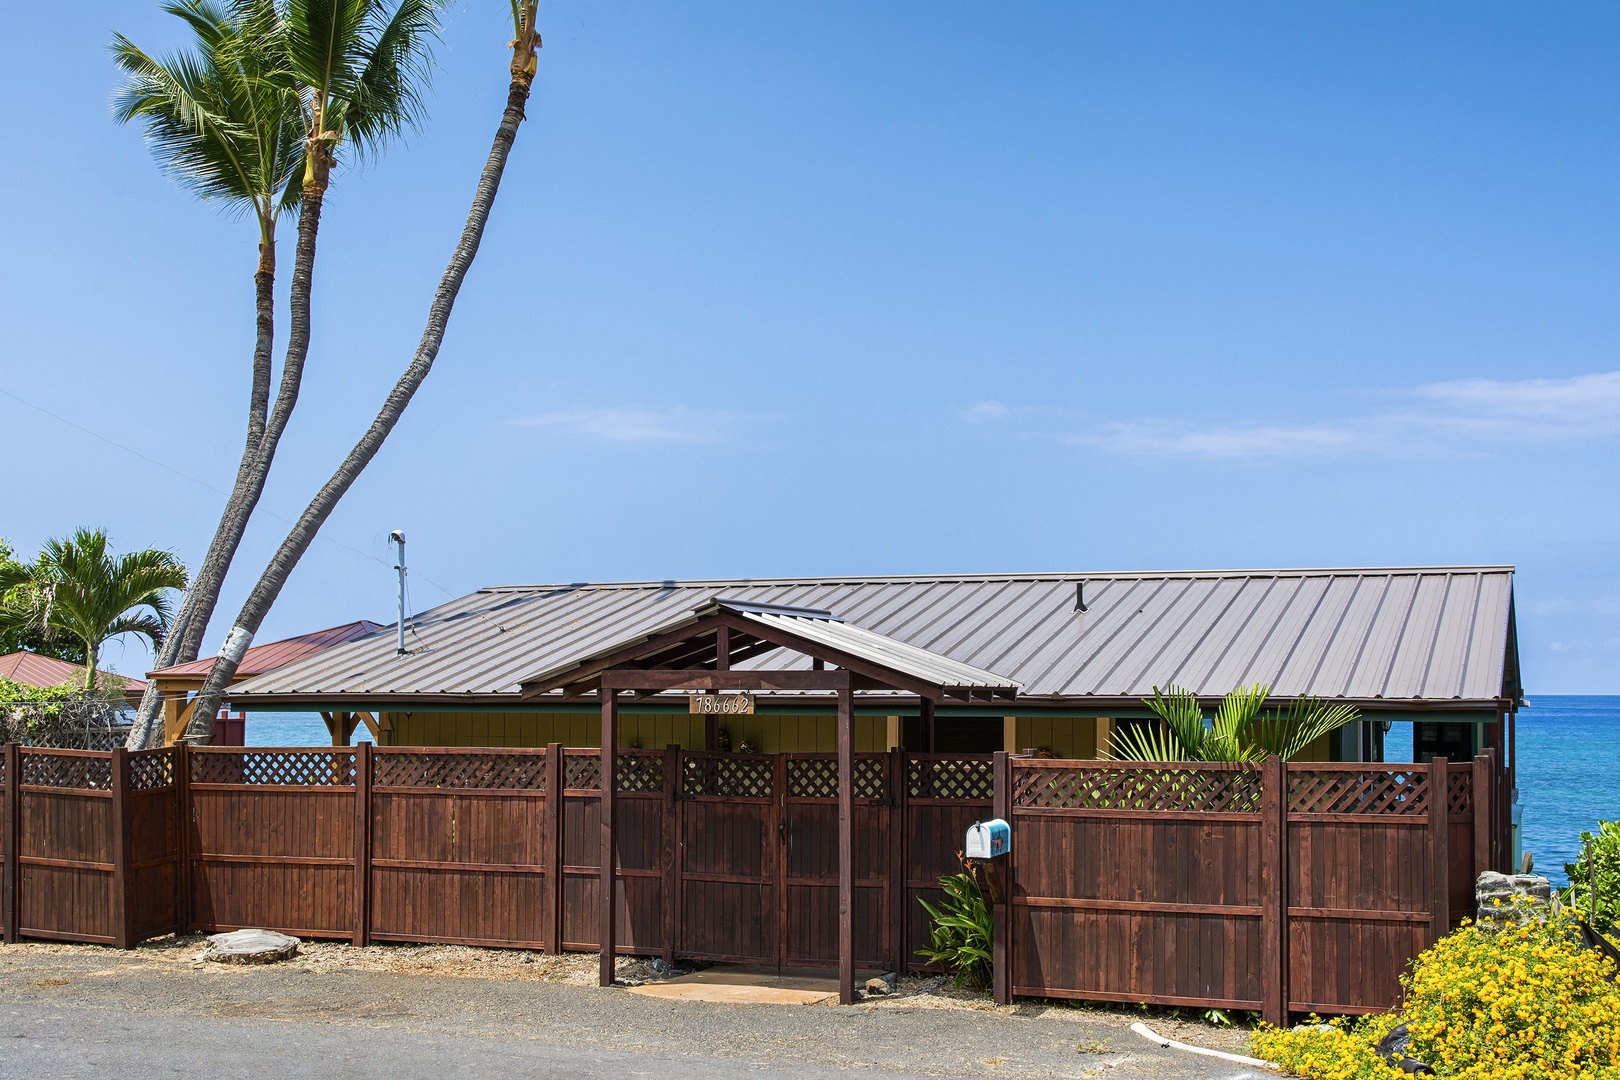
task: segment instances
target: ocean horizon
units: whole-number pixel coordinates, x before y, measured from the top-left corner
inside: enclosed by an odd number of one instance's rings
[[[1599,820],[1620,820],[1620,701],[1620,696],[1534,695],[1517,717],[1517,738],[1523,850],[1532,853],[1535,873],[1548,877],[1555,885],[1568,884],[1564,864],[1576,860],[1581,830],[1596,832]],[[318,713],[263,713],[248,713],[245,739],[250,746],[317,746],[329,744],[329,735]],[[1394,723],[1386,739],[1386,761],[1412,761],[1412,724]],[[370,741],[362,727],[355,741]]]

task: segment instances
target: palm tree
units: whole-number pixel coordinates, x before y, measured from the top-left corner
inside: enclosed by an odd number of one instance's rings
[[[1229,692],[1208,722],[1193,692],[1173,685],[1163,692],[1154,686],[1153,697],[1143,701],[1158,717],[1160,724],[1119,729],[1110,741],[1107,755],[1118,760],[1145,762],[1193,761],[1254,762],[1275,755],[1291,761],[1316,739],[1360,718],[1356,706],[1301,696],[1286,708],[1262,712],[1271,687],[1258,684]]]
[[[187,572],[171,552],[151,548],[114,557],[109,551],[106,531],[81,529],[65,540],[48,540],[32,569],[30,584],[37,599],[36,614],[40,626],[49,636],[70,638],[83,644],[86,662],[85,691],[95,689],[99,649],[107,640],[129,634],[145,637],[155,648],[163,641],[171,612],[167,591],[182,589],[187,585]]]
[[[511,0],[514,29],[508,101],[483,170],[459,242],[442,277],[429,310],[427,323],[416,353],[368,429],[326,484],[321,488],[282,543],[243,606],[197,698],[186,739],[208,738],[208,726],[241,660],[285,582],[331,512],[379,450],[434,364],[462,283],[475,258],[521,123],[537,69],[537,53],[542,44],[536,22],[537,0]]]
[[[261,226],[261,259],[257,283],[258,327],[248,439],[234,489],[194,586],[183,602],[175,631],[157,659],[159,667],[195,659],[243,533],[260,496],[282,434],[297,401],[309,345],[313,271],[322,205],[340,144],[375,157],[391,138],[421,118],[420,96],[443,0],[292,0],[279,6],[276,0],[180,0],[165,9],[189,21],[199,42],[196,53],[159,65],[122,38],[115,39],[115,56],[131,77],[118,103],[120,119],[144,118],[158,157],[202,194],[251,206]],[[289,336],[276,403],[266,416],[273,340],[274,226],[278,216],[296,209],[300,216],[289,307]],[[131,747],[147,745],[154,737],[161,698],[149,686],[130,738]]]
[[[297,210],[303,161],[303,109],[297,93],[274,77],[285,68],[278,13],[272,0],[233,0],[223,5],[201,0],[181,0],[163,9],[188,23],[195,44],[192,50],[165,60],[155,59],[122,35],[114,35],[113,57],[127,78],[114,100],[114,116],[120,123],[142,122],[151,150],[165,171],[204,199],[253,216],[260,235],[255,280],[256,326],[246,439],[236,479],[205,558],[174,620],[176,632],[166,638],[155,662],[160,667],[194,659],[198,641],[214,610],[223,581],[261,494],[279,438],[296,401],[301,371],[285,369],[274,412],[270,412],[277,226],[283,217]],[[161,706],[158,693],[148,686],[130,743],[141,746]]]

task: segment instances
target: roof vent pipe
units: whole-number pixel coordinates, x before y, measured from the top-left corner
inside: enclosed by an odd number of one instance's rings
[[[1084,580],[1076,582],[1076,591],[1074,611],[1082,614],[1088,612],[1088,606],[1085,601],[1083,593],[1084,587]]]
[[[395,568],[398,573],[398,640],[396,654],[403,657],[406,653],[405,636],[406,610],[406,591],[405,536],[404,531],[396,529],[390,533],[390,540],[397,545],[398,561]]]

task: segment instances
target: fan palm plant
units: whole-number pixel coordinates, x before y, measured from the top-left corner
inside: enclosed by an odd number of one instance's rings
[[[1254,762],[1274,755],[1291,761],[1322,736],[1360,718],[1359,709],[1346,703],[1334,703],[1302,696],[1285,708],[1263,711],[1271,687],[1257,684],[1229,692],[1208,720],[1193,692],[1173,685],[1163,691],[1154,686],[1153,697],[1143,701],[1159,718],[1160,724],[1117,730],[1111,740],[1107,755],[1118,760],[1145,762],[1187,761]]]
[[[294,568],[338,503],[380,449],[433,366],[463,281],[477,254],[533,86],[541,40],[537,27],[537,0],[511,0],[514,31],[508,100],[478,183],[460,240],[443,274],[429,308],[425,329],[413,358],[385,400],[373,422],[293,526],[245,602],[197,698],[186,738],[207,738],[207,726],[249,645]],[[317,114],[347,126],[334,132],[362,130],[352,105],[319,104]],[[301,9],[377,6],[361,0],[289,0],[289,23],[295,22],[293,11]],[[346,55],[341,50],[309,47],[300,63],[309,68],[322,56]],[[306,182],[300,244],[310,213],[312,189]],[[377,81],[397,90],[400,80],[391,76]],[[356,90],[334,103],[365,98]],[[366,126],[364,139],[376,138],[380,131]]]
[[[99,649],[108,640],[128,634],[144,637],[155,647],[162,643],[170,617],[169,591],[186,588],[187,572],[171,552],[150,548],[117,556],[110,553],[106,531],[79,529],[70,538],[48,540],[31,570],[30,583],[38,626],[49,636],[71,638],[83,645],[86,663],[85,691],[95,689]]]

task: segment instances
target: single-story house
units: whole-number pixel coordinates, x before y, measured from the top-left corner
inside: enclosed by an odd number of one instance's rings
[[[1415,721],[1418,756],[1463,759],[1494,746],[1500,765],[1511,768],[1513,717],[1522,700],[1510,565],[1115,573],[981,574],[585,583],[489,587],[410,618],[402,654],[394,628],[378,628],[303,656],[234,683],[226,697],[238,710],[320,710],[340,742],[363,720],[381,746],[600,746],[601,671],[614,655],[635,656],[634,667],[778,671],[848,666],[859,678],[861,658],[901,649],[909,662],[963,665],[994,676],[995,690],[966,685],[935,698],[871,677],[854,708],[854,749],[971,752],[1034,749],[1057,757],[1096,758],[1117,725],[1148,720],[1143,698],[1171,684],[1190,689],[1211,706],[1234,687],[1266,683],[1279,705],[1303,696],[1354,703],[1365,719],[1322,739],[1306,757],[1316,760],[1381,761],[1388,721]],[[825,753],[836,749],[835,696],[807,677],[758,690],[738,713],[699,710],[690,678],[671,690],[644,679],[617,707],[620,746]],[[710,627],[704,653],[680,634],[718,608],[755,619],[720,638]],[[836,624],[863,641],[823,640],[823,658],[784,645]],[[660,652],[636,648],[666,638],[674,644]]]
[[[265,674],[339,644],[359,639],[384,628],[365,619],[338,626],[252,647],[246,652],[235,676],[235,684]],[[191,700],[202,688],[215,658],[207,657],[194,661],[148,672],[163,697],[165,744],[170,746],[183,733],[191,718]],[[346,744],[353,731],[352,726],[346,731],[332,733]]]
[[[86,672],[85,666],[54,658],[40,655],[27,650],[22,650],[0,657],[0,678],[22,685],[40,689],[52,688],[68,684],[82,685]],[[124,677],[102,669],[99,674],[120,680],[125,699],[132,705],[138,704],[148,684],[142,680]]]

